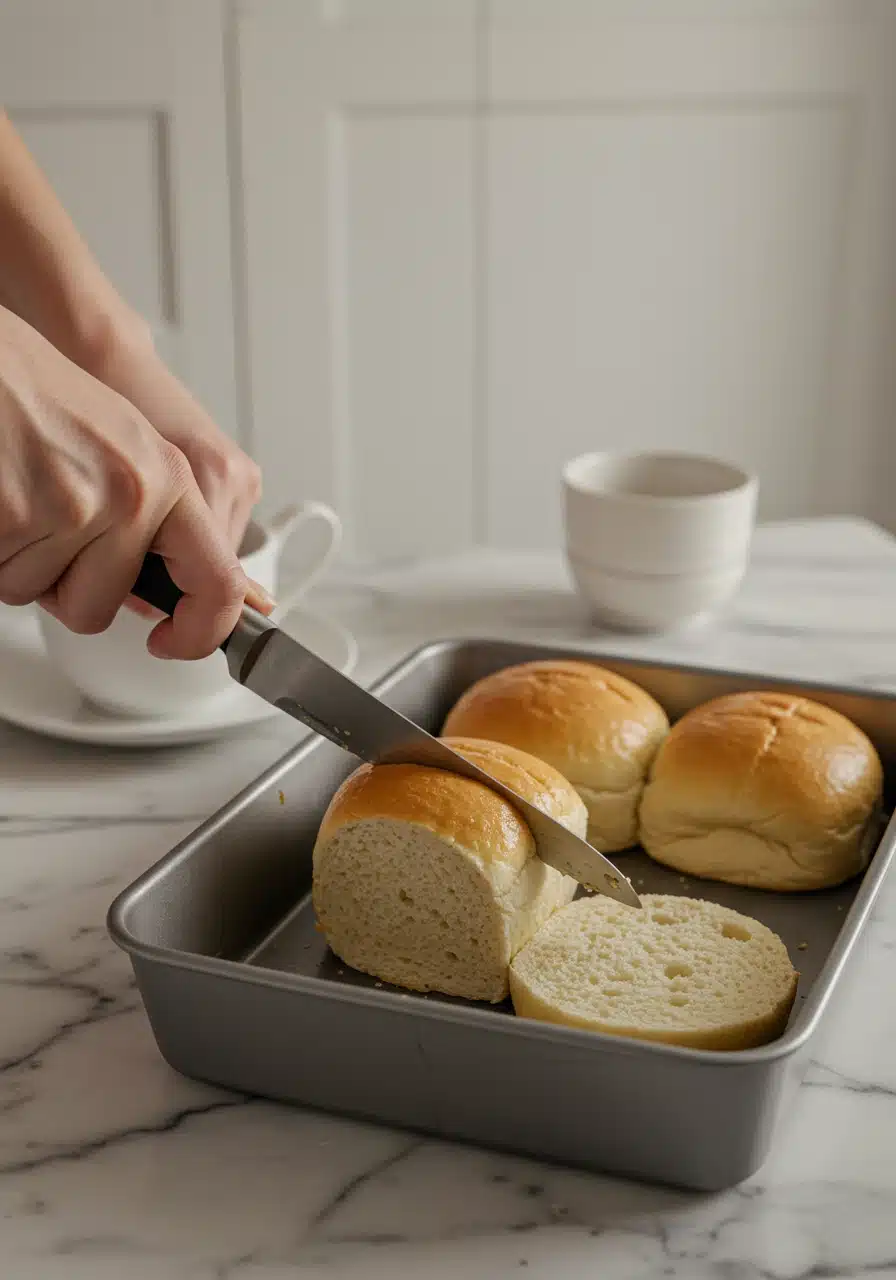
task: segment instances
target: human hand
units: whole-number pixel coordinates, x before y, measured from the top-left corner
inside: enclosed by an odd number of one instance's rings
[[[155,354],[150,330],[104,274],[0,107],[0,305],[9,308],[76,364],[128,400],[166,441],[178,449],[190,465],[200,491],[234,549],[238,549],[253,505],[260,495],[260,474],[254,463],[226,437]]]
[[[123,306],[110,333],[79,361],[94,376],[127,399],[146,417],[158,433],[185,456],[207,505],[234,549],[238,552],[254,506],[261,496],[261,473],[257,465],[219,427],[185,387],[164,364],[155,351],[149,329],[138,316],[124,311]]]
[[[150,649],[159,656],[196,660],[212,653],[234,627],[248,593],[257,607],[271,607],[257,588],[253,593],[226,535],[210,512],[183,451],[161,437],[134,405],[71,362],[27,324],[0,307],[0,588],[0,602],[18,606],[36,601],[72,630],[89,635],[106,629],[128,595],[148,549],[164,556],[171,576],[185,594],[172,617],[159,623],[150,637]]]

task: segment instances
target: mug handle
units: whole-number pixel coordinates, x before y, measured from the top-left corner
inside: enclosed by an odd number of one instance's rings
[[[319,580],[330,566],[341,546],[343,529],[341,520],[332,508],[320,501],[310,500],[299,504],[293,504],[278,513],[269,524],[268,529],[276,550],[278,561],[287,544],[302,530],[316,525],[321,537],[298,569],[296,581],[290,586],[278,590],[278,604],[274,614],[280,616],[289,610],[303,593]]]

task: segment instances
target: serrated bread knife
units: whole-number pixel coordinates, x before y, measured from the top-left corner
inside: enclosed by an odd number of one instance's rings
[[[574,833],[319,658],[281,630],[263,614],[246,605],[234,631],[222,645],[231,674],[237,682],[361,760],[374,764],[415,764],[456,773],[487,786],[515,806],[532,832],[540,859],[590,889],[633,907],[642,905],[630,882],[607,858]],[[151,552],[146,558],[132,594],[170,616],[183,594],[170,577],[163,558]]]

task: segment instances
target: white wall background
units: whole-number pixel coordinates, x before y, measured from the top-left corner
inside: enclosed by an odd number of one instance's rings
[[[218,417],[264,464],[269,509],[300,495],[328,498],[347,516],[355,555],[383,560],[474,545],[550,546],[559,536],[558,470],[563,458],[587,448],[686,448],[721,453],[760,469],[766,516],[853,511],[896,526],[896,3],[890,0],[77,0],[4,0],[0,10],[0,84],[4,101],[107,269],[152,322],[167,356]]]

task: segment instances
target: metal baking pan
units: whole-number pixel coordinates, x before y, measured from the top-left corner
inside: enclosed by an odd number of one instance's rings
[[[161,1054],[184,1075],[256,1094],[568,1164],[710,1191],[738,1183],[763,1163],[775,1125],[807,1061],[808,1052],[896,851],[896,819],[891,822],[864,877],[834,890],[792,896],[684,880],[638,853],[619,855],[639,890],[694,894],[724,903],[764,922],[781,935],[802,975],[793,1014],[784,1036],[764,1048],[728,1053],[684,1049],[551,1026],[513,1017],[512,1010],[392,990],[339,964],[316,931],[310,899],[313,843],[325,806],[353,762],[329,742],[306,740],[120,895],[109,911],[111,937],[128,953]],[[870,734],[885,762],[891,810],[896,772],[896,697],[526,645],[465,641],[432,644],[415,653],[374,687],[379,696],[428,729],[437,731],[452,702],[476,679],[503,666],[544,656],[592,658],[635,681],[661,701],[673,719],[712,696],[765,686],[806,694],[843,712]]]

